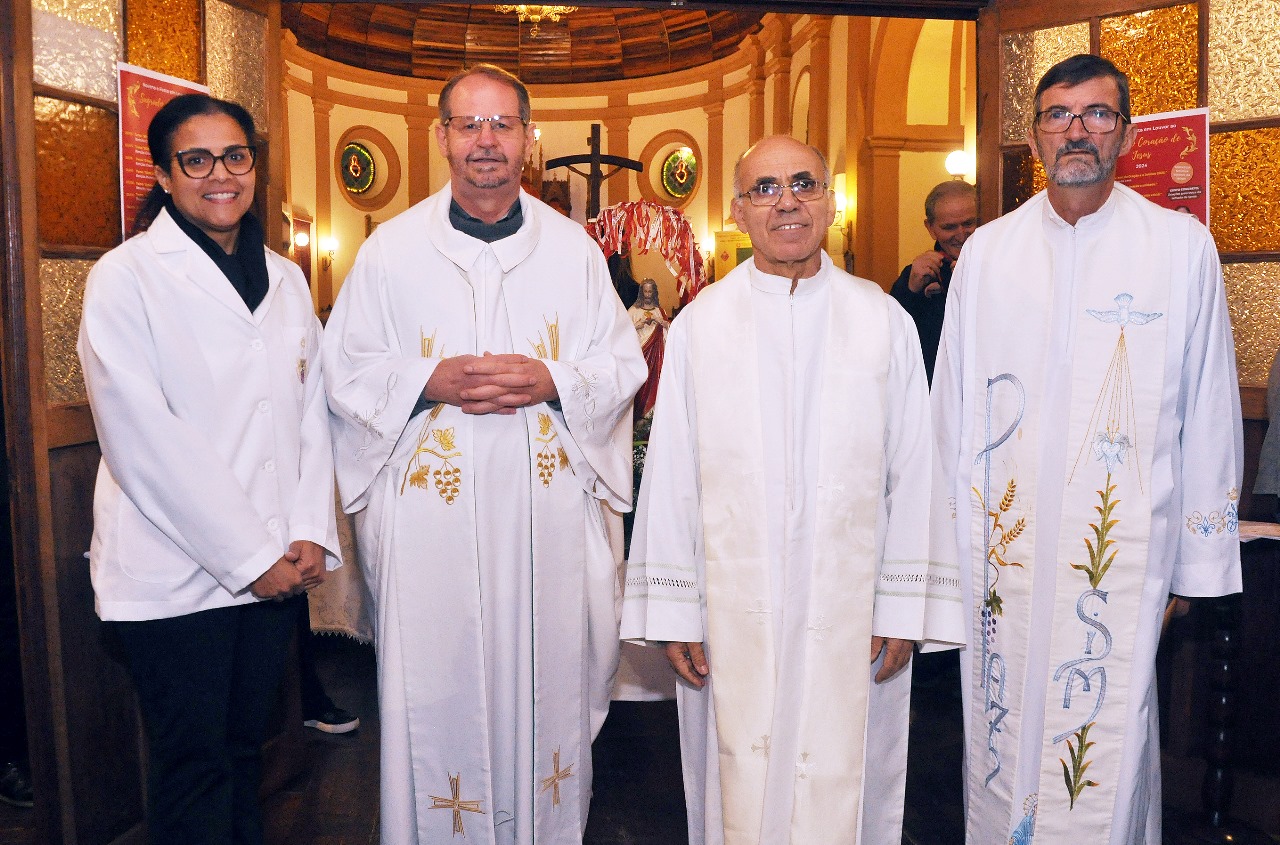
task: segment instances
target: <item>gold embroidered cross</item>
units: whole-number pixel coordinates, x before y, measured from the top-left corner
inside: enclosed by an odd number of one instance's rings
[[[552,790],[553,806],[558,806],[560,802],[560,782],[572,776],[572,763],[564,769],[560,769],[560,750],[553,751],[553,774],[541,781],[541,792],[546,792],[548,788]]]
[[[471,800],[465,801],[460,799],[460,772],[457,776],[449,775],[451,798],[447,799],[433,795],[429,796],[433,802],[431,809],[450,809],[453,813],[453,834],[465,834],[462,817],[462,811],[485,814],[480,808],[481,800]]]
[[[771,750],[771,738],[769,734],[762,735],[751,747],[751,750],[756,753],[768,758]]]

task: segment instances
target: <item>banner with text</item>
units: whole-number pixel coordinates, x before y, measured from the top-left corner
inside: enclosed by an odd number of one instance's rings
[[[209,93],[206,86],[151,71],[144,68],[124,63],[118,63],[120,172],[121,192],[122,228],[125,238],[129,237],[132,224],[155,180],[154,169],[147,143],[147,129],[154,115],[174,97],[189,93]]]
[[[1207,227],[1209,220],[1209,116],[1207,107],[1142,116],[1133,118],[1136,139],[1129,154],[1119,159],[1116,169],[1116,179],[1161,206],[1194,215]]]

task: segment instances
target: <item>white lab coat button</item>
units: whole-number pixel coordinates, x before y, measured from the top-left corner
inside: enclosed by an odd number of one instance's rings
[[[270,473],[274,473],[276,469],[275,461],[269,460],[263,464],[263,468],[266,472]]]
[[[255,351],[262,351],[265,347],[264,342],[260,339],[256,339],[251,343],[251,348]]]
[[[279,520],[275,518],[271,518],[267,523],[268,529],[274,532],[279,530]]]
[[[269,411],[270,407],[270,403],[266,400],[263,400],[258,403],[258,409],[261,413],[265,413]]]

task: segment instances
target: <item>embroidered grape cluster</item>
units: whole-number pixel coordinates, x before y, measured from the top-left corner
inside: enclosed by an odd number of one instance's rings
[[[437,469],[432,473],[437,491],[445,500],[447,504],[452,504],[460,493],[460,470],[446,463],[441,468]]]
[[[984,606],[981,611],[981,618],[983,634],[984,638],[988,641],[994,641],[997,629],[997,618],[989,607]]]
[[[553,477],[556,466],[556,456],[548,447],[538,453],[537,457],[538,475],[545,488],[549,486]]]

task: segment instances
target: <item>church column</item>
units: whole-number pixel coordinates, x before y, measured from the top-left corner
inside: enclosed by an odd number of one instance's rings
[[[831,68],[830,45],[831,18],[815,18],[815,33],[811,43],[810,76],[810,99],[808,136],[811,144],[825,153],[830,161],[832,152],[830,145],[830,105],[828,97],[831,87]]]
[[[704,107],[708,128],[708,144],[702,165],[707,193],[707,220],[712,231],[718,231],[724,228],[724,148],[722,80],[718,78],[711,81],[710,92],[715,102]],[[710,248],[711,244],[703,247]]]
[[[765,52],[757,36],[751,36],[747,41],[751,62],[748,87],[749,107],[749,135],[746,146],[753,145],[764,136],[765,118],[764,112],[766,81],[764,66],[764,58]]]
[[[899,222],[897,213],[874,213],[878,210],[898,209],[900,155],[906,144],[905,138],[881,138],[871,137],[866,140],[870,151],[870,172],[859,179],[860,195],[864,183],[869,186],[865,194],[869,202],[858,204],[868,212],[859,216],[859,230],[865,229],[870,233],[867,239],[868,253],[865,260],[859,255],[859,274],[873,280],[888,290],[900,270],[898,264]]]
[[[629,129],[632,118],[625,114],[628,105],[627,96],[623,94],[609,96],[607,117],[601,122],[607,134],[606,143],[607,154],[628,158],[632,158],[629,151]],[[631,197],[631,171],[627,171],[605,181],[607,189],[607,198],[603,204],[612,205],[626,201]],[[636,173],[636,178],[646,178],[645,174]]]
[[[331,216],[332,154],[330,134],[330,117],[334,104],[325,98],[330,93],[327,84],[327,78],[317,73],[313,81],[313,97],[316,204],[315,212],[314,255],[320,255],[323,239],[334,236]],[[332,307],[334,296],[331,263],[327,267],[317,261],[316,285],[317,307],[322,311]],[[347,245],[348,250],[355,245]]]
[[[407,187],[409,204],[413,205],[430,195],[430,162],[431,146],[434,142],[432,128],[434,121],[426,92],[411,88],[408,95],[409,112],[405,117],[408,135]]]
[[[791,30],[791,17],[787,15],[779,15],[782,30],[773,49],[773,57],[766,66],[766,73],[773,81],[772,134],[791,134],[791,74],[792,50],[790,38]]]

